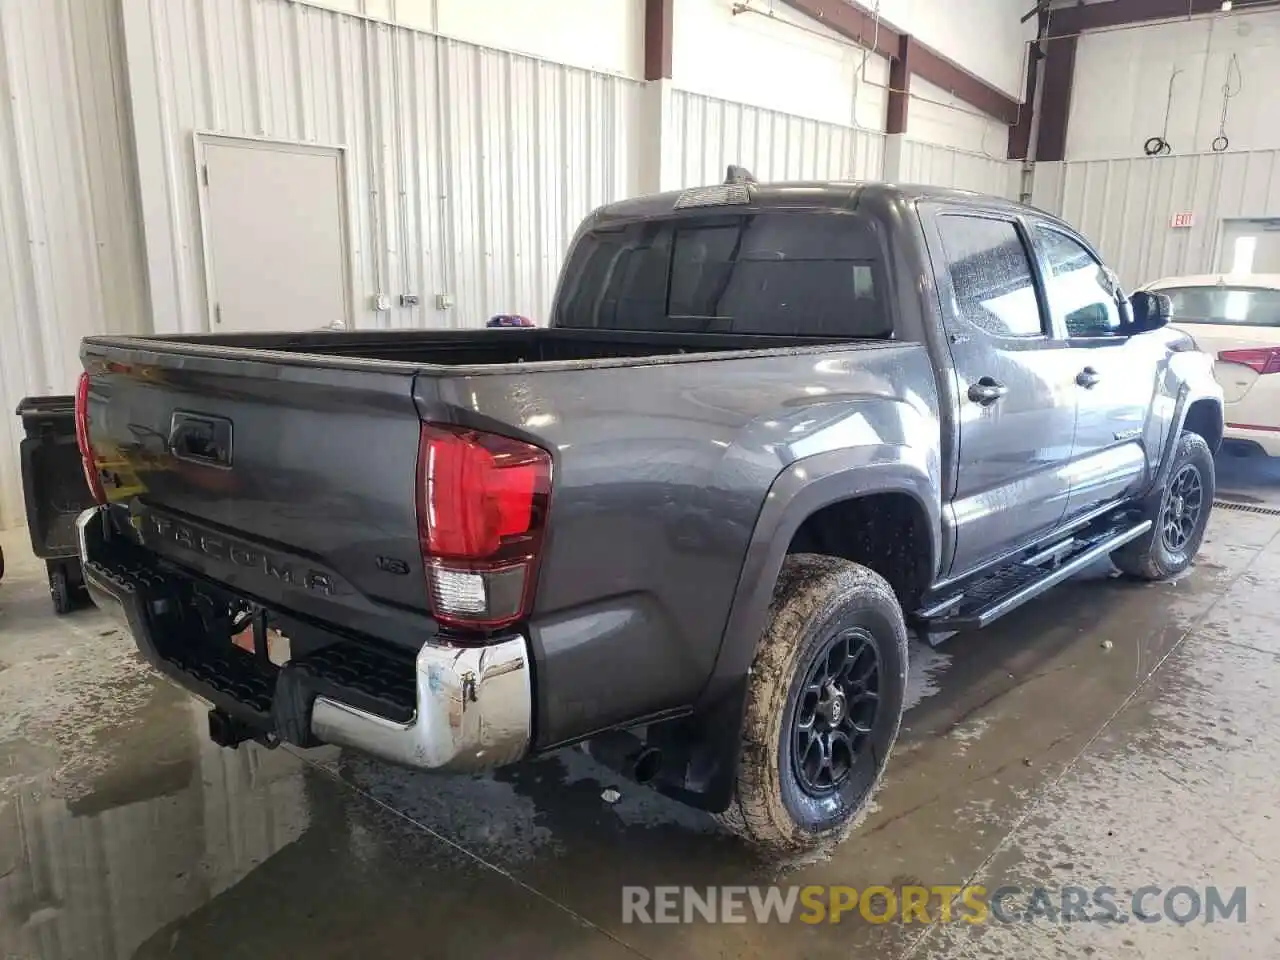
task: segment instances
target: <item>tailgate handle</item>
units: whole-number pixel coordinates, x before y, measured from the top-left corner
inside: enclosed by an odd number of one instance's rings
[[[230,468],[232,460],[232,422],[225,418],[179,411],[172,414],[169,442],[169,449],[175,458],[204,465]]]

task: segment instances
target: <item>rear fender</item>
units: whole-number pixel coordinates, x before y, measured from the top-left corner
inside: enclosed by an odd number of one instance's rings
[[[925,512],[931,539],[930,571],[936,578],[941,549],[941,517],[938,481],[929,468],[928,458],[905,446],[879,445],[827,452],[797,461],[776,477],[769,490],[749,544],[714,671],[691,716],[652,727],[647,737],[672,758],[652,784],[657,790],[684,803],[715,812],[724,811],[732,799],[740,751],[740,735],[750,667],[767,620],[774,587],[793,537],[804,521],[815,512],[840,501],[873,494],[902,493],[913,498]]]
[[[766,625],[774,586],[794,535],[808,516],[836,502],[874,494],[903,493],[915,500],[925,513],[930,539],[929,571],[935,579],[942,551],[942,525],[939,487],[927,458],[909,446],[877,445],[821,453],[792,463],[772,483],[751,537],[713,672],[698,702],[699,708],[710,708],[745,676],[755,656],[757,645]]]

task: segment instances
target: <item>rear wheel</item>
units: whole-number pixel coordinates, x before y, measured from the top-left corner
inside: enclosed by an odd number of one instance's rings
[[[60,567],[56,567],[50,571],[48,576],[50,593],[55,613],[61,615],[71,612],[74,606],[74,601],[71,588],[64,569]]]
[[[1151,531],[1112,554],[1112,560],[1123,573],[1146,580],[1162,580],[1176,575],[1189,568],[1203,541],[1215,493],[1215,470],[1212,454],[1204,438],[1185,430],[1180,436],[1174,455],[1174,460],[1165,489],[1149,498],[1145,516],[1154,522]]]
[[[864,818],[898,732],[905,693],[907,655],[905,627],[900,607],[887,581],[869,569],[838,558],[803,553],[788,557],[776,585],[770,620],[752,668],[742,736],[742,752],[733,802],[720,819],[731,829],[756,844],[777,851],[815,850],[838,843]]]

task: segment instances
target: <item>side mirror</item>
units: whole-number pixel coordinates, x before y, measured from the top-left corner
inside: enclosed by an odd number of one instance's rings
[[[1169,323],[1171,315],[1171,300],[1165,295],[1148,291],[1137,291],[1130,298],[1132,313],[1132,329],[1136,334],[1160,329]]]

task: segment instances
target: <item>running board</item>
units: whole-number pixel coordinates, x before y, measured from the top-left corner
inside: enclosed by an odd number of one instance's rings
[[[981,582],[962,596],[952,598],[918,613],[915,619],[928,637],[984,627],[1030,600],[1038,596],[1122,546],[1149,532],[1153,521],[1145,520],[1136,525],[1090,538],[1079,538],[1073,544],[1059,543],[1029,559],[1036,561],[1015,564]],[[1041,568],[1037,564],[1046,560],[1059,560],[1053,567]],[[949,617],[937,615],[951,610]],[[1075,550],[1067,553],[1074,544]]]

